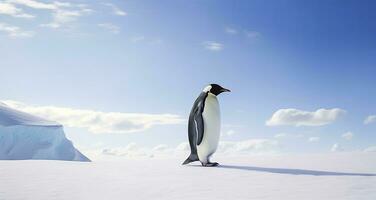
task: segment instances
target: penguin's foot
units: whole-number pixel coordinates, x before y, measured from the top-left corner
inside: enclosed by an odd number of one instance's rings
[[[184,165],[185,165],[192,162],[197,161],[199,160],[197,154],[190,154],[190,156],[181,164]]]
[[[207,163],[202,163],[202,166],[207,167],[214,167],[219,165],[219,163],[215,162],[211,162]]]

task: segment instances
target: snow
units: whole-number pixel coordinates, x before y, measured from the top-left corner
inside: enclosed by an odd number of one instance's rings
[[[62,126],[56,122],[46,120],[36,116],[23,112],[14,109],[9,107],[5,104],[1,102],[0,103],[0,125],[3,126],[25,125],[36,126]]]
[[[11,108],[0,102],[0,160],[38,159],[64,160],[81,161],[91,161],[77,150],[73,146],[72,142],[67,139],[63,130],[63,126],[55,122],[46,120]]]
[[[334,153],[311,155],[254,155],[233,157],[220,155],[212,161],[218,161],[222,166],[211,168],[200,167],[199,163],[183,167],[180,163],[184,160],[185,156],[168,158],[130,159],[119,161],[76,162],[37,160],[15,161],[0,161],[0,199],[36,199],[40,200],[63,199],[166,199],[190,200],[195,199],[254,199],[269,200],[274,199],[303,200],[369,200],[376,199],[376,153]]]

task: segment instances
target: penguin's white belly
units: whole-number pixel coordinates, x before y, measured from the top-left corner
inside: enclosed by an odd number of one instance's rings
[[[208,162],[208,158],[215,152],[218,146],[220,134],[220,113],[219,104],[217,99],[215,95],[209,93],[205,101],[205,103],[204,110],[202,114],[204,123],[204,133],[202,141],[197,147],[197,150],[198,156],[201,162],[206,163]]]

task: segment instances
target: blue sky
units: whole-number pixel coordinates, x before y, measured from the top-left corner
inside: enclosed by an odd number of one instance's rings
[[[371,117],[368,124],[363,123],[368,116],[376,115],[376,95],[373,88],[376,83],[376,23],[376,3],[372,1],[244,1],[114,1],[60,1],[2,0],[0,4],[0,99],[21,102],[27,105],[23,107],[53,119],[58,118],[46,112],[44,106],[71,109],[61,122],[65,125],[66,134],[79,148],[121,148],[133,143],[150,148],[162,144],[174,147],[187,140],[186,119],[194,100],[206,84],[217,83],[234,91],[219,97],[222,111],[223,134],[222,141],[240,142],[258,139],[277,142],[276,152],[329,152],[335,143],[346,151],[362,150],[376,145],[376,120]],[[83,110],[91,110],[85,116],[100,115],[111,112],[140,114],[131,123],[123,116],[118,119],[121,126],[113,127],[118,132],[104,131],[109,119],[103,121],[100,133],[93,133],[93,122],[65,123],[67,118]],[[275,116],[280,125],[269,126],[265,123],[280,109],[286,109],[287,117]],[[325,109],[324,116],[314,117],[314,111]],[[144,123],[145,114],[152,114],[155,118]],[[137,131],[131,131],[127,125],[136,127]],[[166,118],[164,114],[171,114],[173,118]],[[291,119],[294,114],[299,117]]]

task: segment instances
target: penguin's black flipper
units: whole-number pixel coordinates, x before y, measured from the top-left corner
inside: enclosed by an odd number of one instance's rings
[[[198,161],[199,160],[197,155],[195,154],[190,154],[190,156],[181,164],[184,165],[185,165],[195,161]]]
[[[202,113],[204,109],[204,102],[200,103],[202,104],[199,104],[197,109],[195,113],[194,114],[194,118],[195,126],[197,134],[197,145],[200,145],[203,139],[204,133],[204,123],[202,115]]]

